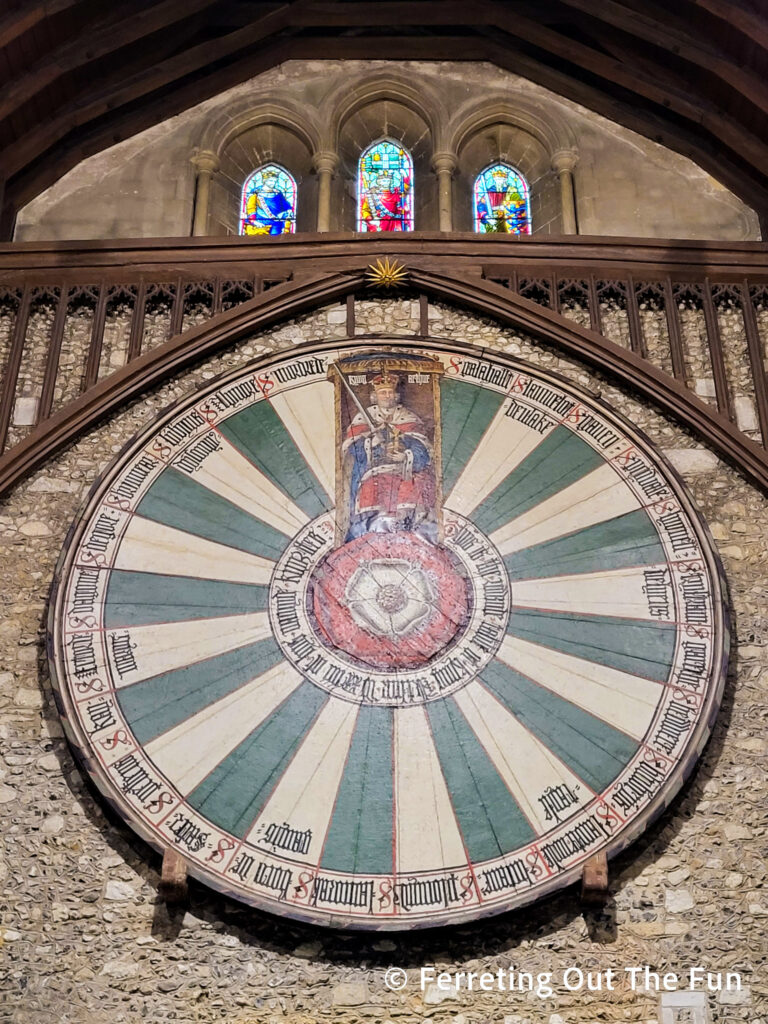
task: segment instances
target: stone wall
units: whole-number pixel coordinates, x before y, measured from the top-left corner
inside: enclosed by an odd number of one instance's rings
[[[742,974],[743,991],[713,993],[708,1001],[717,1024],[768,1021],[765,772],[768,671],[768,614],[765,609],[765,566],[768,555],[768,501],[687,432],[612,384],[556,352],[497,324],[444,306],[429,308],[432,335],[498,348],[563,375],[597,392],[647,433],[684,476],[712,530],[730,579],[735,642],[722,711],[695,775],[667,812],[611,869],[611,902],[604,911],[584,912],[573,888],[524,911],[440,932],[382,936],[333,932],[294,924],[241,906],[192,883],[189,908],[171,913],[156,899],[159,859],[104,806],[74,763],[55,711],[46,664],[44,638],[47,591],[67,529],[96,474],[156,412],[212,376],[273,350],[304,341],[345,336],[345,307],[334,305],[253,338],[142,397],[87,434],[15,490],[0,506],[0,549],[5,581],[0,641],[0,802],[3,818],[0,854],[0,1021],[16,1024],[112,1024],[220,1022],[231,1024],[532,1024],[657,1023],[657,995],[639,992],[558,993],[545,1000],[531,994],[419,990],[418,969],[497,971],[499,967],[559,974],[571,965],[591,970],[641,965],[682,974],[690,965]],[[409,335],[418,330],[418,304],[405,298],[357,304],[357,331]],[[391,992],[384,986],[383,971],[392,964],[408,969],[411,981],[402,993]]]
[[[295,176],[299,185],[298,230],[311,231],[316,227],[317,177],[312,170],[313,151],[334,153],[341,159],[333,182],[331,230],[355,230],[356,152],[384,134],[407,141],[417,149],[416,230],[438,230],[437,180],[430,167],[433,154],[453,151],[457,160],[453,186],[453,229],[471,231],[471,189],[475,174],[499,158],[518,166],[531,184],[533,229],[536,234],[562,233],[559,182],[551,164],[556,151],[576,154],[574,177],[579,233],[671,238],[759,239],[758,216],[695,163],[531,82],[485,63],[290,61],[80,163],[18,213],[16,241],[105,238],[190,236],[195,198],[195,173],[190,160],[197,148],[216,152],[220,168],[212,179],[207,230],[212,236],[238,233],[239,191],[249,172],[265,161],[281,160]]]

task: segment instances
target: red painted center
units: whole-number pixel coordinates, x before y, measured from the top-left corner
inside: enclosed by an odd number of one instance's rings
[[[312,582],[311,605],[320,635],[328,644],[364,665],[380,670],[411,669],[427,663],[444,649],[464,628],[470,617],[469,585],[453,557],[445,548],[434,545],[409,532],[371,533],[355,539],[330,553],[316,568]]]

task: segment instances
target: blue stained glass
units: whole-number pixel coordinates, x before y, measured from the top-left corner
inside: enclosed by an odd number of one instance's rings
[[[294,178],[283,168],[275,164],[268,164],[251,173],[243,187],[241,200],[240,235],[277,235],[295,232],[297,188]]]
[[[475,180],[473,196],[474,216],[474,231],[482,233],[497,232],[519,234],[531,234],[531,224],[529,189],[525,180],[513,167],[503,163],[497,163],[490,166],[480,173]]]
[[[413,164],[410,154],[399,144],[390,140],[381,140],[368,148],[360,158],[358,172],[358,206],[357,229],[364,232],[413,231]]]

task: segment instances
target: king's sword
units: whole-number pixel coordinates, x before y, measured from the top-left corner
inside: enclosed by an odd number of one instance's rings
[[[369,427],[372,433],[376,433],[379,428],[375,426],[364,407],[357,397],[336,363],[332,365],[360,413]],[[397,440],[401,430],[395,424],[385,421],[384,425],[388,427],[394,432],[395,440]]]

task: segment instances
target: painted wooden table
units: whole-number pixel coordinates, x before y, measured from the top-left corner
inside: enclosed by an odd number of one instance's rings
[[[258,907],[321,924],[378,929],[441,925],[507,910],[573,881],[593,854],[621,850],[670,802],[705,743],[722,692],[728,639],[721,570],[705,529],[680,481],[636,430],[575,385],[502,357],[384,339],[365,348],[321,346],[221,378],[172,409],[127,448],[96,485],[64,548],[51,604],[51,666],[68,736],[105,796],[136,831],[159,850],[173,845],[205,883]]]

